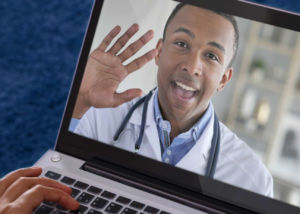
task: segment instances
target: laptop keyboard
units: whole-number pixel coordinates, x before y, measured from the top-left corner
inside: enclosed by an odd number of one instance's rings
[[[79,210],[75,211],[71,211],[67,210],[63,207],[53,202],[44,201],[40,206],[35,209],[34,214],[65,214],[67,213],[72,214],[137,214],[171,214],[169,213],[154,207],[145,204],[139,201],[136,201],[128,198],[103,189],[74,179],[60,174],[52,171],[47,171],[44,176],[54,180],[59,181],[72,188],[72,197],[76,199],[80,204]]]

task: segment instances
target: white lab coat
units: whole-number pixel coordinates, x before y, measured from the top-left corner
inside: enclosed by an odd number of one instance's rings
[[[251,149],[222,123],[220,121],[220,128],[221,136],[219,157],[214,178],[227,183],[267,196],[273,197],[273,182],[272,177],[264,165]],[[140,105],[134,112],[125,128],[119,138],[118,142],[113,143],[113,137],[131,106],[135,103],[137,98],[116,108],[101,108],[103,109],[90,108],[81,119],[75,130],[75,132],[86,137],[113,145],[126,150],[133,152],[135,143],[138,137],[140,128],[143,105]],[[197,142],[192,148],[175,166],[200,174],[205,174],[213,133],[214,118],[213,116]],[[152,96],[148,105],[147,117],[144,135],[139,154],[143,155],[156,160],[161,161],[161,148],[154,116],[154,96]]]

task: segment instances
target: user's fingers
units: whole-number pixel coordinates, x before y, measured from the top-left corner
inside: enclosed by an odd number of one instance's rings
[[[115,37],[117,35],[118,35],[121,30],[120,26],[117,26],[113,28],[109,33],[103,40],[98,47],[98,49],[104,52],[108,46],[109,46],[111,42]]]
[[[11,204],[15,205],[21,209],[19,213],[22,213],[27,214],[32,213],[32,210],[36,207],[43,201],[52,201],[57,203],[70,210],[75,210],[79,208],[79,203],[69,195],[61,190],[41,185],[38,185],[33,188],[27,191],[23,194],[15,201]],[[17,213],[19,212],[14,212]]]
[[[131,72],[135,71],[140,68],[148,62],[152,60],[158,53],[158,51],[157,49],[153,49],[142,56],[136,59],[127,65],[126,64],[126,68],[128,72],[128,74],[133,73]]]
[[[144,46],[148,42],[152,39],[154,34],[153,30],[150,30],[146,33],[136,41],[129,46],[120,54],[118,56],[121,60],[121,62],[123,62],[132,56]]]
[[[13,184],[15,181],[21,177],[35,177],[40,175],[42,171],[43,170],[39,167],[33,167],[31,168],[27,168],[19,169],[15,171],[10,173],[0,180],[0,197],[2,196],[9,186]]]
[[[114,55],[116,55],[126,44],[131,37],[139,30],[139,26],[136,24],[134,24],[124,33],[108,51]]]
[[[11,202],[15,200],[27,190],[32,188],[37,185],[40,185],[53,188],[59,189],[62,191],[66,192],[67,194],[71,194],[72,191],[71,188],[53,180],[47,178],[43,178],[35,177],[36,178],[21,177],[16,181],[7,189],[3,195],[6,199],[7,201]]]
[[[118,106],[133,99],[142,95],[142,90],[140,89],[129,89],[121,93],[115,93],[114,96],[114,101],[115,106]]]

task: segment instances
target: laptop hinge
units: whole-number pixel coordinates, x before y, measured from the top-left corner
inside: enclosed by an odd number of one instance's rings
[[[81,167],[82,170],[98,175],[102,176],[135,188],[157,195],[182,204],[205,212],[218,214],[223,213],[241,213],[241,211],[244,213],[249,213],[253,214],[253,212],[241,208],[241,210],[237,209],[237,207],[222,201],[212,198],[211,199],[207,196],[201,196],[201,194],[193,192],[175,185],[166,182],[134,171],[130,169],[119,166],[97,158],[92,158],[91,160],[84,163]]]

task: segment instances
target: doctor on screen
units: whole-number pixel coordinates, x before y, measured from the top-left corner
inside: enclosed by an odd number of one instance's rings
[[[233,73],[232,64],[236,54],[238,45],[238,31],[236,21],[232,16],[180,3],[173,11],[166,24],[164,31],[163,38],[158,41],[156,48],[126,65],[122,63],[132,57],[153,37],[153,31],[148,31],[140,38],[121,51],[130,38],[138,31],[138,25],[134,24],[108,49],[108,47],[121,30],[119,26],[114,27],[96,49],[90,54],[84,74],[72,118],[80,119],[75,132],[81,135],[167,163],[203,175],[268,196],[273,196],[273,181],[271,175],[262,163],[247,145],[218,120],[211,102],[211,97],[217,92],[222,90],[231,78]],[[119,85],[126,76],[136,71],[153,59],[158,67],[157,79],[158,87],[143,97],[141,89],[130,89],[121,93],[116,92]]]

